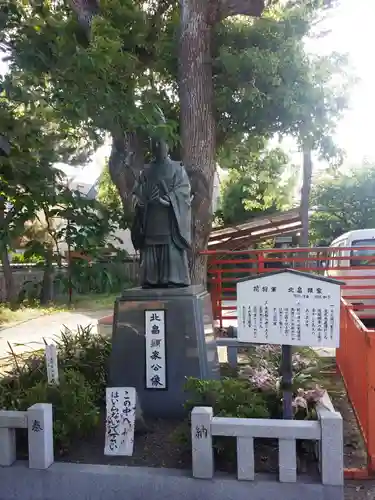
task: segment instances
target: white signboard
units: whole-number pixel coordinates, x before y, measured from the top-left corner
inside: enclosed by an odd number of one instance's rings
[[[47,372],[47,376],[48,384],[53,385],[59,385],[59,379],[58,364],[56,346],[51,344],[52,345],[46,345],[45,350],[45,357]]]
[[[304,274],[286,271],[263,276],[245,281],[237,282],[238,340],[244,342],[319,347],[339,347],[340,329],[340,284],[327,281]]]
[[[105,445],[104,454],[112,456],[116,455],[127,456],[132,456],[134,448],[135,414],[136,412],[136,390],[133,386],[126,388],[106,388],[106,424]]]
[[[145,334],[146,348],[145,352],[146,358],[146,389],[167,389],[166,372],[166,357],[165,334],[165,310],[145,310]]]

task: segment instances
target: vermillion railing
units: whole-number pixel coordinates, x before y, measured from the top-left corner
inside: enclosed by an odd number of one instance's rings
[[[236,282],[244,277],[277,271],[283,268],[292,268],[301,271],[331,277],[346,283],[342,287],[342,295],[353,310],[361,311],[360,318],[375,319],[375,246],[367,247],[339,248],[302,248],[235,251],[209,251],[203,252],[208,258],[208,279],[212,300],[214,317],[222,327],[236,319]],[[337,251],[341,253],[346,252],[372,251],[374,255],[338,255],[333,257],[332,253]],[[360,263],[366,259],[366,265],[350,265],[350,263]]]

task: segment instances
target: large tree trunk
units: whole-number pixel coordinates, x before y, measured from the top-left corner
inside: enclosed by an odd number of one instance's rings
[[[212,27],[209,22],[208,2],[200,0],[181,0],[181,30],[180,37],[179,72],[181,119],[182,159],[191,180],[193,197],[192,206],[192,229],[193,241],[190,259],[192,283],[206,283],[206,259],[199,253],[206,249],[211,228],[212,218],[211,204],[215,169],[215,121],[213,109],[213,94],[211,50]]]
[[[53,248],[47,249],[45,266],[43,274],[42,286],[41,291],[40,297],[40,301],[42,305],[46,305],[53,300],[53,276],[54,272],[53,265]]]
[[[15,305],[17,302],[17,296],[13,273],[10,263],[7,243],[4,235],[0,242],[0,258],[2,265],[5,283],[6,301],[12,305]],[[7,233],[6,232],[6,225],[9,223],[6,221],[5,208],[5,204],[4,200],[0,195],[0,231],[2,227],[3,234]]]
[[[303,153],[303,177],[301,193],[300,209],[300,213],[302,225],[300,236],[300,246],[304,247],[308,247],[309,243],[309,202],[311,189],[312,177],[312,169],[311,148],[304,144]]]
[[[215,145],[216,127],[213,104],[213,81],[211,51],[212,30],[217,23],[228,17],[239,14],[254,16],[260,16],[264,8],[264,0],[180,0],[180,20],[179,83],[180,88],[181,128],[183,159],[191,181],[193,196],[192,208],[193,216],[192,226],[193,244],[190,259],[192,283],[206,283],[206,259],[200,254],[201,250],[206,250],[212,222],[212,199],[215,170],[216,149]]]
[[[17,295],[15,285],[14,278],[11,267],[9,257],[7,246],[5,244],[1,244],[1,248],[0,257],[2,264],[5,283],[6,297],[6,301],[13,306],[17,304]]]

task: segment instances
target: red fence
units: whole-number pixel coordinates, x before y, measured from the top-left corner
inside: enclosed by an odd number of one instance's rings
[[[221,327],[234,323],[237,318],[236,309],[236,282],[243,277],[273,272],[282,268],[294,268],[302,271],[331,277],[343,281],[340,327],[340,348],[336,351],[337,364],[342,375],[367,448],[368,464],[366,471],[346,471],[348,477],[364,477],[364,473],[375,473],[375,331],[368,328],[372,321],[375,327],[375,245],[374,247],[336,248],[308,248],[276,249],[224,252],[207,250],[209,282],[215,318]]]
[[[236,282],[243,277],[272,272],[285,268],[293,268],[305,272],[328,276],[346,282],[342,287],[342,294],[353,309],[357,311],[361,318],[375,319],[375,247],[367,247],[343,248],[308,248],[276,249],[237,251],[207,251],[203,253],[208,256],[208,279],[212,299],[214,316],[221,327],[236,319]]]
[[[368,473],[373,474],[375,470],[375,354],[375,331],[367,328],[350,308],[342,298],[340,340],[340,347],[336,352],[336,362],[342,376],[366,445]]]

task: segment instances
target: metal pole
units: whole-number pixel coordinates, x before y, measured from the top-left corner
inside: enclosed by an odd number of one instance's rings
[[[283,401],[283,419],[293,419],[293,414],[292,399],[293,401],[292,386],[293,373],[292,370],[292,346],[288,345],[282,345],[282,350],[281,371],[282,379]]]

